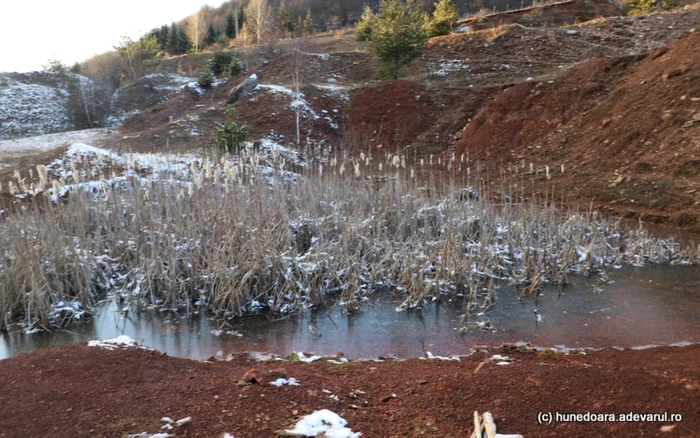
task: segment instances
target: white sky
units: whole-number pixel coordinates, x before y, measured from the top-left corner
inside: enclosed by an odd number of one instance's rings
[[[86,60],[94,55],[108,51],[119,43],[123,34],[135,39],[153,28],[179,20],[198,11],[205,4],[220,6],[224,0],[120,0],[114,1],[90,0],[0,0],[0,72],[40,70],[49,58],[56,58],[69,65]]]

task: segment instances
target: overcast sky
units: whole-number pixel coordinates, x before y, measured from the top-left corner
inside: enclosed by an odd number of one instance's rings
[[[0,0],[0,72],[40,70],[49,58],[56,58],[69,65],[85,60],[94,55],[108,51],[118,44],[122,35],[137,38],[152,28],[180,20],[196,12],[205,4],[219,7],[225,0],[119,0],[115,1],[87,0]]]

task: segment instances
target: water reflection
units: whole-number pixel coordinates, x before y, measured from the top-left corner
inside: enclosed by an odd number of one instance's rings
[[[341,351],[351,358],[372,357],[389,354],[405,357],[422,356],[427,350],[437,354],[468,354],[475,345],[499,345],[504,342],[528,341],[537,346],[600,347],[618,346],[622,347],[683,342],[700,342],[700,268],[691,266],[650,266],[643,268],[627,268],[609,273],[613,284],[603,286],[603,292],[595,295],[588,283],[594,283],[594,278],[573,277],[575,285],[565,288],[560,295],[557,290],[545,290],[539,298],[520,299],[508,286],[501,286],[496,304],[488,314],[496,332],[475,330],[461,336],[455,329],[464,310],[459,299],[448,299],[412,313],[394,311],[402,297],[379,293],[362,306],[362,314],[348,315],[341,309],[321,309],[274,321],[262,316],[236,320],[222,330],[242,332],[242,337],[231,334],[216,336],[211,332],[221,328],[217,322],[204,317],[197,317],[189,320],[161,314],[123,315],[114,307],[104,308],[93,321],[66,330],[31,335],[5,334],[0,337],[0,359],[62,343],[112,338],[124,333],[148,346],[175,356],[201,359],[237,351],[264,351],[284,355],[296,350],[333,355]],[[308,328],[312,324],[321,337]]]

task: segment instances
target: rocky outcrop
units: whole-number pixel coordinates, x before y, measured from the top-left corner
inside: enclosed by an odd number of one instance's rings
[[[238,101],[252,92],[258,85],[258,78],[256,74],[253,74],[244,81],[234,88],[229,94],[227,102],[228,104],[232,104]]]

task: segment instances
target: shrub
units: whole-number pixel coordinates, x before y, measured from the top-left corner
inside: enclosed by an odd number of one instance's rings
[[[627,15],[634,16],[645,15],[650,13],[655,6],[657,0],[623,0],[624,5],[627,10]]]
[[[233,58],[231,51],[215,51],[212,56],[207,62],[207,65],[211,71],[214,75],[218,75],[224,72],[231,63]]]
[[[215,142],[217,147],[229,153],[234,152],[239,153],[243,147],[243,144],[247,136],[247,124],[243,123],[240,123],[233,108],[229,108],[226,113],[227,119],[226,123],[222,123],[216,122],[216,133]]]
[[[233,76],[239,74],[242,70],[240,60],[237,52],[233,51],[215,51],[212,57],[207,61],[207,65],[214,75],[218,75],[225,72]]]
[[[416,0],[407,0],[405,4],[398,0],[384,0],[382,4],[383,8],[382,13],[373,21],[369,44],[370,48],[377,56],[383,68],[392,79],[397,79],[400,69],[407,65],[421,54],[428,40],[428,36],[425,28],[426,16],[422,11],[420,3]]]
[[[364,11],[363,15],[356,25],[357,35],[357,41],[369,41],[372,34],[372,30],[376,23],[376,15],[373,13],[371,8],[367,6]]]
[[[459,17],[457,12],[457,8],[452,0],[440,0],[437,4],[431,20],[427,25],[427,30],[430,37],[445,35],[449,34],[452,30]]]
[[[203,70],[199,76],[197,83],[199,87],[204,88],[211,88],[214,78],[214,76],[210,68],[207,65]]]

